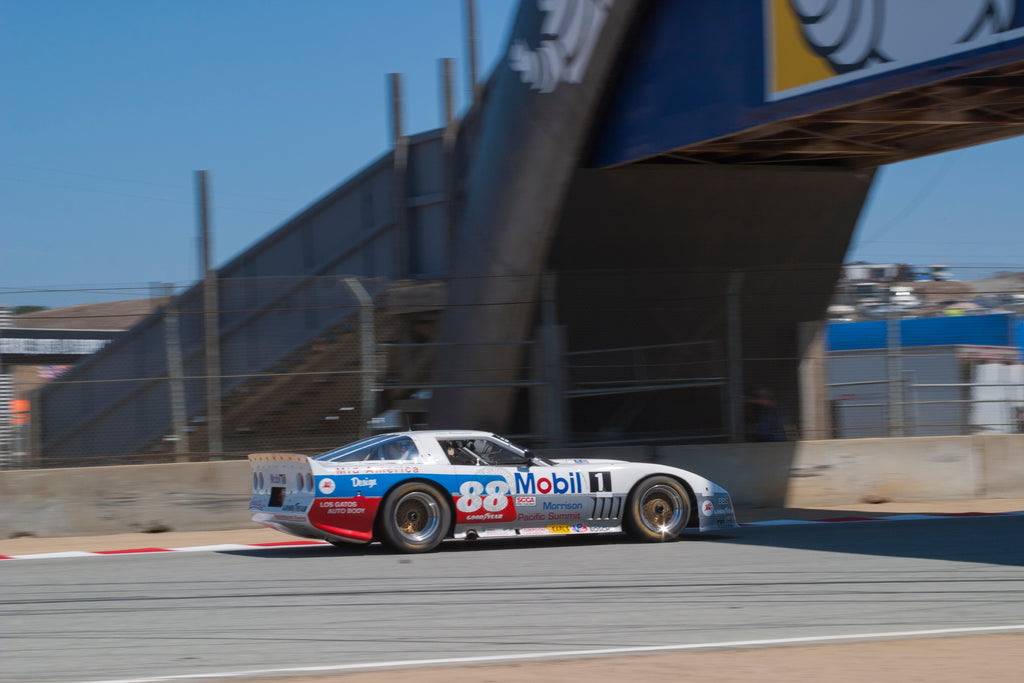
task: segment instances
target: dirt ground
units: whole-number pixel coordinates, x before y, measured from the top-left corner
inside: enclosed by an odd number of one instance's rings
[[[1024,669],[1024,639],[1023,635],[997,635],[870,642],[803,647],[784,647],[674,654],[664,654],[501,665],[453,667],[283,679],[259,679],[276,683],[384,683],[401,679],[421,683],[535,681],[585,681],[607,683],[622,681],[664,682],[685,680],[723,683],[769,681],[791,683],[903,683],[909,681],[971,681],[977,683],[1019,680]]]
[[[478,666],[461,666],[269,679],[257,680],[296,683],[381,683],[398,680],[413,680],[422,683],[585,680],[603,682],[628,680],[643,681],[714,680],[718,683],[747,681],[832,682],[970,681],[974,683],[1019,680],[1024,669],[1024,633],[840,643],[809,646],[794,646],[577,659],[569,661],[547,661]],[[102,551],[152,547],[169,548],[228,543],[251,544],[287,541],[289,537],[267,529],[253,528],[227,531],[179,532],[62,538],[20,538],[0,540],[0,556],[71,551]],[[868,504],[811,509],[761,509],[737,511],[741,522],[781,519],[823,519],[854,516],[875,517],[899,514],[966,513],[992,513],[1024,510],[1024,499],[989,499],[929,502]]]

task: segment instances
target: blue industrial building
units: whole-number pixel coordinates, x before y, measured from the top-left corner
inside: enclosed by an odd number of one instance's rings
[[[977,315],[843,323],[833,323],[826,327],[827,377],[833,435],[842,438],[897,436],[927,436],[1022,432],[1024,424],[1024,321],[1012,314]]]

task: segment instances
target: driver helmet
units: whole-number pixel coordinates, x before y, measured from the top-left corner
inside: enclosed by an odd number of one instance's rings
[[[392,445],[392,451],[395,455],[397,459],[407,460],[413,458],[413,446],[411,440],[404,438]]]

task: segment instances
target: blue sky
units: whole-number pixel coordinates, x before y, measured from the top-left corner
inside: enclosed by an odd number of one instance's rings
[[[406,131],[417,132],[440,126],[438,58],[457,57],[460,106],[465,104],[467,89],[461,0],[0,0],[0,302],[51,306],[145,296],[151,281],[187,285],[198,276],[193,171],[210,170],[215,262],[223,263],[388,150],[389,132],[386,73],[404,72]],[[1018,224],[1024,201],[1020,188],[1024,141],[1015,139],[908,162],[882,170],[847,260],[947,264],[963,279],[1024,267],[1024,233]],[[477,0],[482,75],[487,73],[502,50],[518,0]]]

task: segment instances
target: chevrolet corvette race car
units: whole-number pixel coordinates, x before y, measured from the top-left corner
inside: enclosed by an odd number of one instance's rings
[[[382,542],[401,552],[426,552],[435,548],[446,538],[466,539],[567,534],[626,532],[644,541],[674,540],[688,527],[706,531],[737,527],[729,493],[709,480],[687,471],[662,465],[614,460],[543,458],[492,433],[477,431],[414,431],[374,436],[313,457],[283,453],[259,453],[248,455],[252,472],[252,493],[249,508],[254,522],[296,536],[326,540],[334,544]]]

